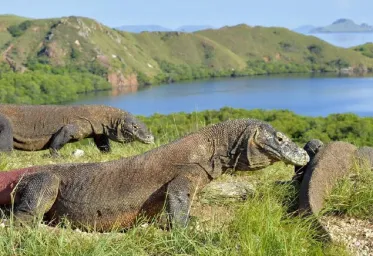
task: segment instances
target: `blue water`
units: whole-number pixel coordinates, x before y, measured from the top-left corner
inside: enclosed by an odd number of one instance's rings
[[[310,35],[315,36],[333,45],[346,48],[355,46],[363,44],[370,42],[373,42],[373,33],[318,33],[316,34],[312,34]]]
[[[225,106],[249,109],[257,108],[266,109],[288,109],[302,115],[317,116],[325,116],[332,113],[339,113],[352,112],[362,116],[373,116],[373,77],[310,77],[288,76],[275,77],[271,76],[259,76],[255,77],[185,82],[151,87],[137,92],[117,96],[101,95],[79,100],[73,104],[105,104],[126,110],[134,114],[149,115],[156,113],[168,114],[174,112],[190,112],[211,109],[218,109]]]

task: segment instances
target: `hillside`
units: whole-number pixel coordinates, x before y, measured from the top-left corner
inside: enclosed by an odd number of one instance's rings
[[[330,25],[322,27],[318,27],[310,30],[310,33],[345,33],[364,32],[373,32],[373,27],[365,23],[363,23],[360,25],[349,19],[338,19]]]
[[[350,48],[356,51],[361,53],[363,55],[370,58],[373,58],[373,43],[368,43],[354,47]]]
[[[0,63],[1,72],[9,75],[0,77],[0,83],[9,96],[0,96],[0,102],[15,102],[42,103],[61,102],[79,93],[94,90],[103,90],[111,87],[117,90],[135,90],[139,85],[170,82],[181,80],[209,77],[320,71],[334,71],[348,67],[356,68],[360,71],[372,70],[373,60],[351,49],[340,49],[314,37],[302,35],[284,28],[270,27],[252,27],[245,25],[204,30],[192,33],[172,32],[146,32],[135,34],[112,29],[91,19],[76,16],[51,19],[36,19],[32,20],[11,16],[0,16],[0,49],[2,56]],[[42,101],[31,93],[25,98],[20,97],[29,90],[30,86],[40,95],[55,92],[58,83],[58,92],[64,92],[66,78],[71,80],[69,85],[70,91],[59,97],[56,92],[52,100],[45,96]],[[25,76],[34,77],[38,77],[31,86]],[[14,87],[23,88],[22,92],[15,92]],[[41,87],[40,82],[47,84]],[[110,84],[104,84],[106,79]]]

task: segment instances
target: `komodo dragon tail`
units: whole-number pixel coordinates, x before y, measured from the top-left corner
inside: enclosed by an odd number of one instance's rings
[[[7,205],[11,204],[11,194],[14,188],[22,177],[24,175],[31,172],[36,171],[39,169],[36,167],[27,167],[29,168],[16,169],[16,170],[0,172],[0,205]]]

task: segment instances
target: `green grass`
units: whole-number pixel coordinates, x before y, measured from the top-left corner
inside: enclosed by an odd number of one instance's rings
[[[372,187],[373,183],[373,173],[370,166],[360,166],[356,163],[352,169],[350,175],[340,180],[336,186],[333,189],[326,203],[326,206],[324,210],[327,214],[336,214],[359,218],[362,219],[372,219],[373,205],[373,191]]]
[[[350,48],[356,51],[361,53],[363,55],[370,58],[373,58],[373,43],[368,43],[354,47]]]

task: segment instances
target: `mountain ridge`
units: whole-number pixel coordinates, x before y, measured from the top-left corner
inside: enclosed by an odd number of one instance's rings
[[[245,24],[239,24],[235,26],[226,26],[219,29],[207,29],[191,33],[177,32],[151,32],[133,33],[118,31],[89,18],[75,16],[47,19],[32,19],[22,18],[9,23],[6,17],[0,15],[0,25],[3,29],[0,35],[0,64],[4,67],[9,66],[13,71],[21,73],[41,70],[53,73],[77,70],[106,78],[115,89],[137,88],[141,84],[149,84],[171,82],[180,80],[222,76],[235,76],[261,74],[324,71],[333,71],[348,67],[369,69],[373,67],[373,60],[357,51],[335,47],[315,37],[302,35],[280,27],[249,26]]]

